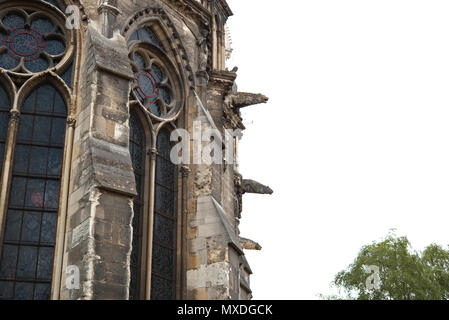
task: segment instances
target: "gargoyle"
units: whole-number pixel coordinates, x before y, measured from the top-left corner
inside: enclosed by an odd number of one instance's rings
[[[263,194],[273,194],[273,190],[269,187],[262,184],[258,182],[253,180],[243,179],[242,182],[242,187],[243,193]]]

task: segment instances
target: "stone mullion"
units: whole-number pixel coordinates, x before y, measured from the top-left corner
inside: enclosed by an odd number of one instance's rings
[[[5,156],[4,160],[2,173],[1,178],[0,201],[0,257],[2,256],[3,242],[4,229],[5,223],[8,204],[8,200],[10,184],[9,183],[11,179],[12,173],[12,169],[14,152],[16,137],[19,125],[20,117],[20,112],[15,109],[12,109],[9,114],[9,118],[6,141],[5,142]]]

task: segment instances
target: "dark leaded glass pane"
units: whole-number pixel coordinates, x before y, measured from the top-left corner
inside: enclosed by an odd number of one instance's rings
[[[19,61],[11,57],[6,53],[0,55],[0,67],[4,68],[9,70],[14,68],[15,67],[19,64]]]
[[[20,234],[22,222],[22,211],[11,210],[8,212],[6,224],[5,234],[4,236],[6,241],[11,242],[16,242],[20,241]]]
[[[18,134],[18,142],[30,142],[32,138],[33,134],[33,123],[34,117],[31,115],[26,114],[22,114],[20,120],[20,124]]]
[[[132,243],[133,249],[131,255],[131,272],[130,295],[130,299],[138,299],[139,297],[138,291],[139,275],[140,270],[139,261],[141,242],[140,235],[142,226],[141,225],[143,205],[143,180],[145,164],[144,165],[145,153],[145,133],[139,118],[135,111],[133,109],[130,114],[130,138],[129,147],[135,175],[137,191],[138,195],[134,202],[134,216],[132,224],[133,228],[133,238]]]
[[[30,160],[29,173],[34,174],[46,175],[47,166],[48,152],[48,148],[44,147],[40,147],[35,146],[31,147],[31,155]]]
[[[23,222],[21,236],[21,241],[24,242],[31,242],[38,243],[39,241],[41,221],[41,213],[31,212],[25,212],[23,215]]]
[[[12,282],[0,281],[0,299],[5,300],[9,300],[13,299],[14,295],[14,287],[13,289],[14,284]]]
[[[5,89],[0,85],[0,110],[3,110],[8,111],[10,108],[10,100],[8,95]]]
[[[129,40],[129,42],[133,41],[138,40],[138,32],[134,32],[131,36]]]
[[[161,277],[154,275],[152,277],[151,299],[154,300],[170,300],[174,299],[174,285],[173,281],[165,279]]]
[[[152,29],[148,27],[146,27],[139,30],[138,33],[139,40],[147,42],[159,47],[160,48],[162,48],[162,45],[160,41]]]
[[[161,82],[163,80],[164,76],[163,71],[157,65],[153,64],[151,68],[152,73],[158,81],[159,82]]]
[[[14,299],[19,300],[29,300],[33,299],[33,295],[34,285],[33,283],[17,282],[15,286],[15,294]]]
[[[0,276],[1,278],[6,280],[7,279],[14,278],[16,273],[16,269],[18,253],[18,249],[19,247],[15,245],[6,245],[3,247],[2,254],[2,263],[0,267]]]
[[[6,15],[2,20],[3,25],[7,28],[10,29],[14,29],[20,27],[21,27],[24,25],[25,21],[23,17],[15,14],[8,14],[10,15]]]
[[[51,280],[53,264],[53,248],[46,247],[42,247],[39,251],[38,263],[37,270],[37,278],[39,279],[46,280],[50,281]]]
[[[33,141],[33,142],[47,144],[49,143],[51,128],[51,118],[47,116],[35,116],[34,119]]]
[[[0,175],[2,171],[4,153],[6,136],[7,135],[8,119],[8,112],[10,109],[10,100],[8,95],[5,89],[0,85]]]
[[[34,73],[40,72],[45,70],[48,69],[49,65],[48,61],[45,59],[40,57],[34,60],[25,62],[25,67],[30,71]]]
[[[47,34],[52,32],[55,28],[55,26],[51,20],[44,18],[37,18],[39,19],[34,19],[31,24],[31,27],[36,30],[42,34]]]
[[[54,39],[52,40],[48,40],[47,43],[47,52],[52,55],[58,55],[63,54],[66,48],[64,42]]]
[[[50,288],[52,273],[60,188],[60,180],[65,136],[66,106],[59,93],[51,85],[44,85],[31,92],[22,107],[13,164],[13,174],[9,197],[5,234],[3,241],[2,258],[0,262],[0,298],[29,299],[48,299],[50,295]]]
[[[159,134],[157,143],[158,153],[156,167],[155,204],[153,242],[152,273],[152,299],[175,299],[175,293],[174,287],[175,279],[176,223],[175,208],[175,201],[174,197],[175,185],[174,177],[175,171],[175,166],[170,162],[169,157],[171,146],[170,137],[170,133],[167,129],[163,129]]]
[[[36,112],[43,113],[51,113],[52,111],[53,104],[55,93],[56,93],[54,89],[51,85],[44,85],[40,87],[39,87],[37,91],[37,100],[34,102],[36,106]]]
[[[38,209],[42,209],[43,207],[44,202],[45,186],[45,182],[47,182],[43,179],[28,179],[28,180],[26,188],[25,207],[29,208]]]
[[[17,265],[17,278],[26,279],[30,279],[35,278],[36,268],[38,256],[38,248],[34,246],[21,246],[19,249],[19,253]]]
[[[136,53],[134,55],[134,59],[137,66],[141,69],[145,68],[146,64],[145,66],[145,61],[143,57],[140,54]]]
[[[153,244],[153,253],[152,272],[164,276],[170,279],[173,279],[174,265],[174,257],[173,250],[160,246],[156,244]]]
[[[40,239],[41,243],[45,243],[54,244],[55,240],[56,228],[57,217],[56,213],[44,213],[43,216]]]
[[[26,173],[28,169],[30,157],[30,152],[31,146],[25,145],[17,145],[15,151],[14,161],[15,165],[14,168],[14,172],[21,173]]]
[[[154,218],[154,240],[161,244],[169,247],[173,247],[174,245],[173,241],[175,237],[174,236],[175,229],[174,228],[174,224],[173,220],[167,218],[161,215],[156,214]]]
[[[166,103],[168,106],[171,102],[171,96],[168,90],[164,88],[160,88],[159,92],[161,97],[165,104]]]
[[[61,76],[64,81],[66,82],[67,86],[72,87],[72,71],[73,69],[72,64],[62,76]],[[56,107],[55,108],[56,110]]]
[[[49,148],[47,167],[47,174],[50,175],[58,175],[61,171],[61,170],[63,151],[62,149],[55,148],[51,148],[50,150]]]
[[[27,180],[26,178],[18,177],[14,177],[11,185],[10,198],[9,203],[10,207],[24,207],[25,191],[25,187]]]
[[[49,300],[50,298],[50,285],[48,284],[37,283],[35,286],[34,299],[35,300]]]
[[[66,124],[66,120],[63,118],[54,118],[53,121],[52,125],[51,140],[51,145],[56,146],[60,145],[60,147],[64,143]]]

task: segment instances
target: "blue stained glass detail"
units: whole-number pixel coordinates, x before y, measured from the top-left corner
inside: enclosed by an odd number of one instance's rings
[[[31,72],[35,73],[43,71],[47,69],[48,69],[49,65],[48,61],[46,59],[42,58],[38,58],[38,59],[31,61],[25,62],[25,67]]]
[[[8,95],[6,91],[2,86],[0,83],[0,173],[1,175],[3,165],[3,161],[5,148],[5,144],[8,126],[8,118],[10,107],[10,100]]]
[[[53,32],[55,28],[55,26],[51,20],[44,18],[40,18],[33,20],[31,23],[31,27],[36,30],[42,34],[47,34]]]
[[[18,28],[23,26],[25,24],[25,20],[23,17],[16,14],[10,14],[3,17],[2,22],[5,27],[11,30],[12,29]]]
[[[131,36],[129,40],[129,42],[138,40],[138,33],[136,32],[134,32]]]
[[[26,279],[34,278],[35,276],[37,263],[38,253],[38,248],[33,246],[21,246],[19,249],[19,253],[17,265],[17,278]]]
[[[18,60],[14,59],[11,57],[6,53],[0,55],[0,67],[1,67],[5,69],[10,70],[18,66],[19,62]]]
[[[66,51],[66,45],[64,35],[60,33],[60,28],[50,19],[45,17],[41,14],[37,16],[33,16],[31,10],[24,14],[25,18],[14,12],[8,13],[2,18],[2,23],[6,30],[0,33],[2,40],[2,44],[5,51],[0,54],[0,67],[8,70],[12,70],[18,66],[21,60],[24,60],[24,65],[26,70],[32,73],[42,72],[50,67],[57,65],[61,61],[61,57]],[[26,23],[31,17],[31,21]],[[54,5],[58,5],[55,1]]]
[[[162,71],[157,65],[153,64],[151,68],[152,73],[158,82],[161,82],[163,80],[164,76],[163,72]]]
[[[61,77],[62,77],[63,81],[64,80],[68,87],[72,87],[72,75],[73,67],[71,64],[70,66]]]
[[[141,41],[149,43],[154,45],[158,47],[163,50],[164,50],[163,46],[160,40],[154,31],[149,27],[145,27],[140,29],[133,33],[129,39],[128,44],[132,41]]]
[[[47,52],[52,55],[59,55],[64,53],[66,49],[66,47],[64,43],[62,41],[58,40],[48,40],[47,43]]]
[[[52,273],[60,190],[60,182],[65,135],[66,115],[66,104],[56,89],[47,83],[35,89],[29,95],[22,106],[12,171],[13,172],[8,204],[5,233],[3,240],[2,257],[0,261],[0,298],[19,299],[49,299]],[[0,101],[3,95],[0,91]]]
[[[164,128],[159,133],[157,140],[157,145],[158,153],[156,165],[156,173],[155,196],[153,245],[152,268],[152,279],[151,299],[175,299],[175,281],[176,277],[175,273],[176,231],[175,198],[175,182],[174,178],[175,172],[175,167],[170,160],[169,156],[171,148],[170,135],[170,131]]]
[[[133,228],[133,232],[132,245],[133,249],[131,255],[131,272],[130,295],[131,300],[139,298],[139,275],[140,271],[139,260],[141,244],[141,223],[143,212],[143,197],[144,185],[143,185],[145,165],[145,133],[141,122],[135,110],[131,110],[129,123],[130,127],[130,137],[129,148],[132,160],[136,183],[137,192],[138,196],[134,199],[134,216],[132,224]]]
[[[0,110],[4,110],[9,111],[10,107],[10,100],[8,95],[5,89],[0,85]]]
[[[168,91],[168,90],[164,88],[161,88],[159,89],[160,95],[165,104],[170,105],[171,101],[171,96]]]
[[[34,296],[34,300],[48,300],[50,299],[50,295],[51,289],[49,284],[37,283],[35,286]]]
[[[17,300],[29,300],[33,299],[33,295],[34,285],[33,283],[19,282],[17,282],[15,286],[15,294],[14,299]]]
[[[134,59],[136,64],[140,69],[144,69],[145,67],[145,61],[143,57],[138,53],[135,53],[134,55]]]
[[[153,114],[157,116],[161,116],[161,112],[159,106],[158,107],[157,103],[151,103],[150,106],[150,110]]]
[[[147,42],[152,44],[160,48],[163,48],[161,42],[152,29],[148,27],[141,28],[143,29],[138,30],[138,34],[139,40]]]

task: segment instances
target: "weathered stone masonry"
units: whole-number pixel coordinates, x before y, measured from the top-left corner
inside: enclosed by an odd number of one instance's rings
[[[65,5],[75,5],[80,9],[81,25],[79,30],[74,30],[73,46],[75,58],[72,96],[69,104],[70,116],[65,155],[68,170],[64,174],[63,181],[69,181],[67,189],[60,197],[59,222],[53,272],[51,299],[130,299],[130,291],[134,209],[133,202],[138,193],[138,182],[135,178],[129,146],[130,133],[130,110],[141,106],[135,94],[135,75],[139,67],[131,62],[130,48],[134,45],[137,50],[148,50],[167,66],[172,93],[177,100],[168,104],[171,109],[158,115],[144,108],[138,109],[148,125],[145,130],[148,141],[145,152],[145,201],[141,243],[138,295],[139,299],[151,299],[152,271],[152,242],[153,238],[156,156],[163,151],[157,149],[156,138],[162,128],[184,128],[193,136],[195,121],[201,121],[201,130],[217,129],[224,135],[226,129],[244,129],[239,108],[266,102],[268,98],[260,94],[243,93],[236,90],[237,69],[226,69],[226,56],[231,51],[226,45],[226,21],[233,14],[225,0],[85,0],[57,1],[62,13]],[[250,278],[252,271],[244,255],[244,250],[261,250],[258,243],[240,236],[239,223],[242,216],[242,196],[246,193],[272,194],[271,189],[253,180],[243,179],[236,163],[224,160],[221,164],[180,165],[176,167],[175,184],[176,241],[175,260],[176,272],[174,297],[178,299],[251,299]],[[152,29],[157,39],[151,44],[133,44],[132,37],[135,32],[146,26]],[[69,266],[77,266],[80,272],[80,285],[78,289],[65,286],[69,275],[65,272]],[[35,1],[52,11],[51,1]],[[12,1],[24,5],[28,1]]]

